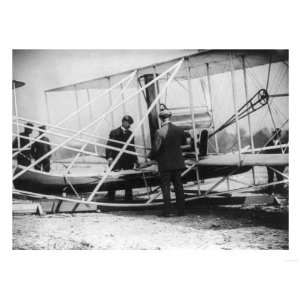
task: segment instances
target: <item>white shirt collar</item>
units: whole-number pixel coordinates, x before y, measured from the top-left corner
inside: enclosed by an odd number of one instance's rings
[[[161,126],[163,126],[169,123],[171,123],[171,121],[169,120],[166,121],[161,123]]]

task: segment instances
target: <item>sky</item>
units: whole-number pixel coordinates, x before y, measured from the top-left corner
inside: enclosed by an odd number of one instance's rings
[[[17,90],[18,106],[19,115],[30,118],[41,120],[46,120],[44,97],[44,91],[53,88],[64,85],[70,84],[120,72],[161,61],[170,59],[194,52],[194,50],[97,50],[13,50],[13,79],[26,82],[25,86]]]

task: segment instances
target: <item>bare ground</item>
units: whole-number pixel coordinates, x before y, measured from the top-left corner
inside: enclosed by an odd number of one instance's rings
[[[193,208],[186,216],[180,217],[163,218],[158,216],[159,211],[148,210],[140,211],[130,211],[102,213],[90,213],[60,214],[40,216],[29,215],[19,216],[13,216],[13,249],[131,249],[135,250],[194,249],[288,249],[288,233],[287,224],[281,227],[280,214],[275,215],[267,222],[265,217],[259,219],[251,214],[241,214],[241,210],[213,210],[205,208],[197,209]]]

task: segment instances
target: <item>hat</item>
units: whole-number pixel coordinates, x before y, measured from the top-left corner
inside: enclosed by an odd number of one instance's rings
[[[172,114],[171,111],[167,110],[169,109],[165,109],[163,110],[159,113],[159,117],[162,119],[165,119],[171,117]]]
[[[125,121],[129,122],[129,124],[133,124],[134,122],[133,118],[129,115],[125,115],[124,117],[123,115],[122,122]]]
[[[167,109],[166,105],[164,103],[160,103],[160,111],[165,110]]]
[[[184,134],[186,138],[191,138],[191,134],[187,131],[184,131]]]
[[[281,134],[281,129],[280,128],[276,128],[276,129],[272,131],[273,135],[276,135],[274,134],[279,135]]]
[[[26,125],[25,130],[27,131],[31,130],[32,132],[34,125],[31,123],[29,122],[24,125]]]

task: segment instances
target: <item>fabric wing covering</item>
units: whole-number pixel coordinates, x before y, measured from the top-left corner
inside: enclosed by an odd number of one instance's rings
[[[270,62],[274,63],[280,61],[288,61],[288,50],[207,50],[197,50],[195,53],[188,56],[191,69],[191,78],[200,78],[207,75],[207,64],[209,64],[209,71],[211,75],[222,73],[230,71],[231,66],[229,62],[232,56],[233,61],[233,66],[236,71],[243,68],[242,56],[244,58],[246,67],[249,68],[261,65],[269,64]],[[110,78],[112,85],[131,73],[133,70],[128,70],[128,71],[116,74],[111,74],[90,80],[51,89],[44,91],[47,92],[72,91],[75,85],[77,90],[84,89],[105,89],[109,88],[109,82],[108,78]],[[156,72],[160,74],[175,63],[179,58],[177,59],[172,59],[171,61],[155,64]],[[153,73],[153,65],[139,68],[139,76],[146,74]],[[186,67],[182,67],[178,72],[176,76],[177,79],[187,79]],[[161,79],[166,81],[166,78]],[[132,85],[137,83],[131,83]]]

